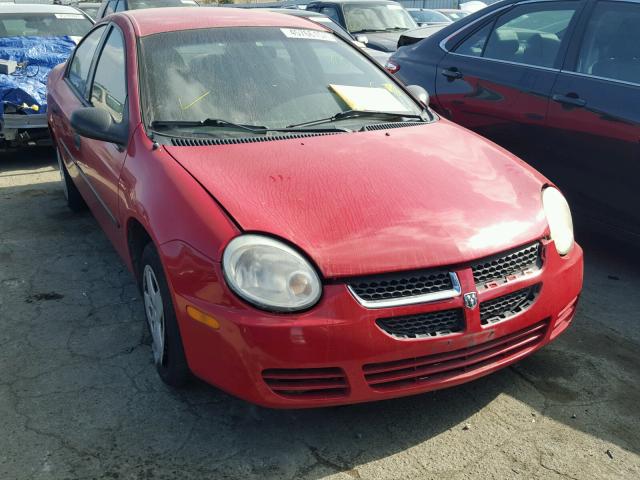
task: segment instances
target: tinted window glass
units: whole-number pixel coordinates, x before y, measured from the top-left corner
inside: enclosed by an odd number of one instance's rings
[[[473,56],[482,56],[483,50],[492,27],[492,23],[490,23],[474,33],[461,43],[455,50],[456,53]]]
[[[65,13],[61,14],[45,13],[3,13],[0,19],[0,37],[25,36],[38,36],[42,37],[51,36],[71,36],[82,37],[92,28],[92,22],[80,13]]]
[[[86,92],[87,83],[89,71],[96,49],[104,30],[104,27],[99,27],[88,35],[76,49],[73,56],[68,73],[68,78],[72,85],[74,85],[80,94],[84,95]]]
[[[125,0],[119,0],[116,5],[115,10],[115,12],[120,12],[125,10],[126,8],[126,4]]]
[[[124,45],[122,36],[119,29],[113,28],[98,60],[91,93],[91,102],[93,106],[105,109],[109,112],[116,123],[120,123],[123,117],[126,98],[125,57]]]
[[[483,57],[545,67],[553,67],[559,51],[564,34],[575,12],[577,2],[554,2],[552,3],[538,3],[520,6],[515,8],[498,19],[494,30],[491,34],[486,44]]]
[[[143,106],[146,120],[150,123],[154,121],[221,119],[237,123],[278,128],[331,116],[351,108],[420,113],[418,106],[383,73],[352,46],[331,33],[302,29],[287,29],[263,27],[217,28],[169,32],[143,37],[140,41]],[[214,127],[211,134],[237,135],[238,131]],[[361,126],[369,120],[352,119]]]
[[[608,2],[599,2],[589,22],[582,44],[577,67],[577,72],[608,78],[636,83],[640,83],[640,4],[634,3]]]

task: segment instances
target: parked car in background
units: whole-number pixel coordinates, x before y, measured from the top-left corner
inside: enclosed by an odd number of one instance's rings
[[[402,32],[418,26],[409,14],[399,3],[389,0],[329,0],[327,1],[312,1],[307,6],[307,10],[321,13],[329,17],[342,26],[359,41],[366,36],[367,47],[384,52],[392,52],[396,50],[398,40]]]
[[[49,72],[56,64],[64,62],[74,49],[77,41],[92,27],[92,21],[82,12],[72,7],[66,6],[30,4],[0,4],[0,147],[28,145],[50,143],[46,120],[46,83]]]
[[[444,28],[447,24],[438,24],[440,25],[435,25],[420,27],[410,30],[403,32],[400,37],[398,41],[397,48],[413,44],[422,40],[430,36]]]
[[[461,19],[469,15],[472,12],[465,11],[458,9],[437,9],[435,10],[441,13],[442,13],[453,21],[456,21]]]
[[[474,13],[483,9],[487,7],[487,4],[481,1],[475,0],[462,3],[459,6],[460,10],[470,13]]]
[[[380,64],[384,66],[389,59],[390,53],[372,49],[367,47],[365,43],[357,40],[341,26],[333,20],[325,15],[312,11],[300,9],[288,8],[280,8],[278,9],[268,9],[276,13],[281,13],[306,18],[314,22],[324,26],[330,29],[337,34],[347,40],[355,43],[360,48],[373,58]],[[361,40],[367,40],[361,36]]]
[[[574,241],[569,205],[548,180],[504,150],[427,110],[422,89],[399,83],[341,37],[303,18],[255,10],[217,9],[215,15],[188,8],[126,11],[107,17],[84,38],[67,64],[57,67],[49,77],[49,118],[69,207],[77,210],[85,201],[140,285],[156,369],[165,382],[178,387],[193,374],[232,394],[261,405],[284,408],[315,407],[387,399],[453,386],[488,374],[524,358],[556,338],[571,324],[582,285],[582,250]]]
[[[433,108],[446,117],[486,136],[519,155],[561,186],[579,212],[578,218],[598,223],[602,231],[612,231],[635,240],[640,239],[640,192],[637,185],[640,174],[640,30],[640,3],[633,1],[519,1],[507,0],[461,20],[413,46],[401,49],[390,60],[388,67],[403,81],[423,85],[431,94]]]
[[[80,2],[76,3],[72,3],[71,5],[79,9],[89,16],[90,18],[95,19],[97,18],[98,12],[100,8],[101,4],[100,2]]]
[[[112,13],[129,10],[168,7],[192,7],[199,6],[196,0],[103,0],[97,15],[96,19],[100,19]]]
[[[451,23],[453,20],[443,13],[431,9],[413,8],[407,8],[408,12],[419,26],[440,25],[445,25]]]

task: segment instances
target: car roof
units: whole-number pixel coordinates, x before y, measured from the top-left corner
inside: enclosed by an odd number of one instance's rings
[[[272,27],[299,28],[317,30],[328,30],[317,24],[309,22],[306,18],[267,11],[263,9],[210,8],[167,7],[151,9],[131,10],[121,12],[107,16],[105,19],[112,19],[119,16],[127,17],[133,25],[137,36],[141,37],[166,32],[210,28],[233,27]]]
[[[39,4],[24,4],[0,3],[0,14],[5,13],[70,13],[81,14],[75,7],[59,5]]]

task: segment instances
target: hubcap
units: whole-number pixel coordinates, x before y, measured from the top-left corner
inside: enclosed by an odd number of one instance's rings
[[[153,270],[150,265],[145,265],[143,276],[143,293],[146,316],[152,338],[152,347],[154,362],[158,365],[162,365],[164,354],[164,347],[165,337],[164,333],[165,327],[165,321],[163,303],[159,285]]]
[[[60,154],[58,149],[56,147],[56,153],[57,159],[59,166],[59,171],[65,197],[68,201],[68,189],[64,173],[64,168]]]

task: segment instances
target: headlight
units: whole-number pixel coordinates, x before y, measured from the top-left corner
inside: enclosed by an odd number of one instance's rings
[[[555,244],[558,253],[563,256],[569,253],[574,243],[574,237],[572,219],[569,206],[563,195],[555,188],[548,187],[544,189],[542,194],[543,206],[547,219],[549,225],[551,237]]]
[[[304,257],[283,242],[264,236],[252,234],[247,234],[235,238],[227,246],[223,255],[223,269],[226,281],[234,292],[247,301],[263,309],[281,311],[293,311],[309,308],[319,300],[322,290],[320,280],[315,270]]]

